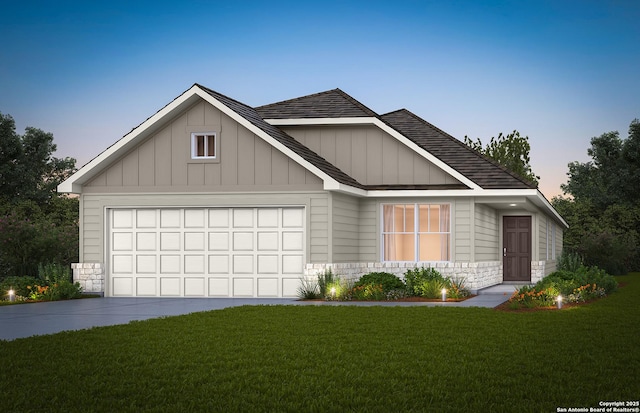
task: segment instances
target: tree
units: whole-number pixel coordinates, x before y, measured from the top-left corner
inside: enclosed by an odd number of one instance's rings
[[[561,186],[567,198],[557,197],[552,200],[552,204],[570,225],[564,236],[565,249],[583,254],[586,263],[599,266],[611,273],[624,273],[631,269],[640,269],[640,176],[640,122],[636,119],[631,122],[628,139],[621,139],[617,131],[605,133],[591,139],[591,146],[586,153],[593,159],[585,163],[573,162],[569,164],[568,182]]]
[[[522,137],[518,131],[516,130],[506,136],[499,132],[498,138],[492,137],[489,143],[484,147],[480,139],[473,141],[465,135],[464,143],[473,149],[492,159],[508,170],[529,181],[537,186],[540,178],[533,171],[530,164],[530,145],[528,141],[528,136]]]
[[[57,147],[53,142],[53,135],[36,128],[28,127],[22,137],[15,132],[15,122],[11,116],[0,113],[0,202],[5,205],[13,205],[29,199],[39,205],[43,205],[58,195],[55,188],[75,171],[75,159],[69,157],[62,159],[51,156]]]
[[[0,114],[0,278],[9,275],[36,275],[39,265],[53,262],[64,265],[77,262],[78,250],[78,199],[56,193],[56,187],[75,171],[75,159],[69,158],[60,159],[52,156],[57,147],[53,142],[53,135],[36,128],[26,128],[23,137],[16,133],[14,120],[11,116]]]

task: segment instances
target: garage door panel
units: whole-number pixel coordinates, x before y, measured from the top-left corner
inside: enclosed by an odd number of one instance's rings
[[[128,228],[133,228],[133,210],[114,210],[112,217],[112,226],[114,229],[123,228],[121,229]]]
[[[133,277],[112,277],[112,294],[115,296],[129,296],[133,295]]]
[[[158,281],[156,277],[136,277],[136,295],[141,296],[157,296],[157,283]]]
[[[229,251],[229,232],[209,232],[209,251]]]
[[[278,297],[278,278],[258,278],[257,282],[258,294],[259,297]]]
[[[229,209],[209,209],[209,228],[229,228]]]
[[[262,231],[257,234],[258,239],[257,246],[257,251],[277,251],[279,248],[278,238],[279,240],[278,232],[271,231],[267,232],[266,231]]]
[[[229,278],[209,278],[209,296],[214,296],[227,297],[230,295],[229,288]]]
[[[253,288],[254,282],[254,278],[233,278],[233,296],[238,296],[253,297],[254,295]]]
[[[156,215],[156,210],[136,210],[136,228],[154,228],[157,226]]]
[[[282,208],[282,226],[286,228],[303,228],[304,222],[304,209],[300,208]]]
[[[282,297],[297,297],[298,289],[300,285],[300,278],[296,278],[290,277],[292,278],[282,278]]]
[[[160,228],[180,228],[180,210],[164,209],[160,211]]]
[[[184,255],[184,272],[187,274],[205,274],[205,255]]]
[[[114,274],[131,274],[133,266],[132,265],[133,255],[115,255],[115,253],[112,257],[112,270]]]
[[[185,228],[205,228],[205,209],[188,209],[184,211],[185,217],[184,223]]]
[[[282,249],[286,251],[302,251],[303,247],[303,241],[304,237],[302,232],[294,232],[288,231],[282,233]]]
[[[160,274],[176,274],[180,273],[180,255],[161,255],[160,260]]]
[[[227,255],[209,255],[209,274],[230,274],[229,267],[229,263],[230,257]]]
[[[257,228],[278,228],[278,209],[275,208],[271,209],[264,208],[258,210],[258,223]]]
[[[282,255],[282,274],[296,274],[300,275],[304,266],[304,260],[302,255]]]
[[[154,251],[157,249],[156,238],[156,233],[152,232],[138,232],[136,235],[136,247],[137,251]]]
[[[233,271],[231,271],[235,274],[253,274],[254,270],[254,259],[253,255],[233,255]]]
[[[253,243],[254,233],[252,232],[234,232],[233,235],[233,251],[253,251],[254,247]]]
[[[278,255],[258,255],[257,259],[258,265],[257,264],[258,270],[258,274],[278,274]]]
[[[184,249],[188,251],[205,251],[205,232],[186,232],[184,235]]]
[[[181,277],[161,277],[160,280],[160,296],[180,296],[180,283]]]
[[[139,274],[152,274],[156,273],[157,269],[156,262],[157,258],[156,255],[136,255],[136,272]]]
[[[131,251],[133,248],[133,234],[130,232],[115,232],[112,234],[113,240],[113,251]]]
[[[185,296],[205,296],[205,277],[187,277],[184,281],[185,285],[184,286]]]
[[[244,209],[233,209],[233,228],[254,228],[254,209]]]
[[[160,232],[160,251],[180,251],[180,232]]]

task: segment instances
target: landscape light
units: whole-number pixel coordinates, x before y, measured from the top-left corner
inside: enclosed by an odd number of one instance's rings
[[[332,298],[335,298],[336,292],[336,288],[334,287],[332,287],[330,291],[331,293]]]
[[[441,292],[442,294],[442,300],[443,302],[446,301],[446,291],[447,291],[444,287]]]
[[[560,309],[562,308],[562,297],[560,294],[557,298],[557,308]]]
[[[11,288],[8,292],[10,302],[14,302],[15,300],[15,291],[12,289]]]

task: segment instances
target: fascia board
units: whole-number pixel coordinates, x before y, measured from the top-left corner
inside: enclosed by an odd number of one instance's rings
[[[319,178],[323,180],[324,189],[331,190],[327,187],[334,187],[340,185],[337,181],[314,165],[309,162],[261,129],[216,99],[208,93],[199,88],[194,91],[200,97],[243,126],[253,133],[258,136],[315,175]]]
[[[267,122],[275,126],[296,126],[319,125],[374,125],[393,137],[442,170],[467,186],[473,189],[481,189],[481,187],[471,180],[430,153],[379,119],[374,117],[345,117],[343,118],[303,118],[281,119],[266,119]]]
[[[182,107],[186,104],[190,104],[198,87],[195,85],[150,117],[137,127],[117,141],[111,146],[97,156],[57,187],[58,192],[62,192],[81,193],[82,184],[95,175],[97,167],[104,162],[115,156],[119,155],[122,150],[126,150],[130,145],[134,144],[137,138],[143,135],[154,125],[172,112]]]

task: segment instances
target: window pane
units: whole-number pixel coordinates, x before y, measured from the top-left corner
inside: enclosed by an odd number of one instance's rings
[[[450,232],[451,221],[450,216],[451,216],[450,211],[450,205],[446,204],[442,205],[439,205],[440,213],[440,221],[439,226],[440,224],[439,232]]]
[[[404,222],[405,224],[405,228],[404,232],[414,232],[415,230],[415,206],[413,205],[405,205],[405,218]]]
[[[208,135],[206,136],[207,140],[207,156],[211,157],[215,157],[215,135]]]
[[[383,236],[384,248],[384,256],[383,260],[388,261],[415,261],[415,246],[414,242],[415,238],[413,234],[387,234]]]
[[[404,206],[402,205],[394,205],[394,232],[403,232],[405,231],[404,220]]]
[[[429,222],[429,232],[440,232],[440,205],[430,205]]]
[[[394,230],[394,206],[392,205],[384,205],[383,208],[383,232],[393,232]]]
[[[450,234],[419,234],[419,261],[450,261],[450,252],[449,248],[450,242]]]
[[[195,136],[196,144],[196,156],[201,157],[205,156],[205,149],[204,147],[205,143],[204,136],[202,135],[197,135]]]
[[[419,232],[428,232],[429,230],[429,205],[419,205]]]

